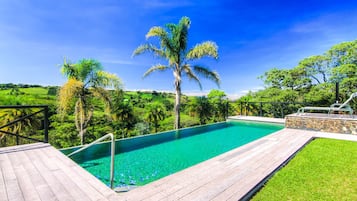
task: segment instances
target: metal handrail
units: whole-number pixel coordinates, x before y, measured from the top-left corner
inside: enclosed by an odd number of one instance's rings
[[[19,145],[19,138],[22,138],[38,142],[43,142],[48,143],[48,139],[49,119],[49,106],[47,105],[0,105],[0,110],[3,109],[16,109],[35,108],[43,108],[38,111],[19,118],[8,123],[0,126],[0,133],[2,133],[16,137],[16,144]],[[40,140],[33,138],[20,135],[16,133],[12,133],[7,131],[1,130],[2,129],[10,126],[25,119],[29,118],[38,114],[40,113],[43,112],[44,114],[44,122],[43,120],[44,128],[44,140]]]
[[[81,148],[67,155],[69,157],[82,151],[103,140],[109,137],[111,138],[111,156],[110,173],[110,188],[113,188],[114,174],[114,165],[115,147],[115,139],[113,134],[111,133],[109,133],[105,135],[89,144],[88,144]]]

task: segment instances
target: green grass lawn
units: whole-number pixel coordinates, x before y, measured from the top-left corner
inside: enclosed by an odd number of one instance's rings
[[[252,200],[339,200],[357,200],[357,142],[327,139],[316,139],[309,144],[290,161],[286,166],[276,173],[258,193],[254,196]]]

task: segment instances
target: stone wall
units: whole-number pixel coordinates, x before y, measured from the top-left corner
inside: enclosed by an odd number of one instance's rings
[[[313,114],[305,113],[303,114],[293,114],[286,116],[285,125],[286,128],[290,128],[308,130],[327,132],[335,133],[350,134],[357,135],[357,116],[345,115],[337,115]]]

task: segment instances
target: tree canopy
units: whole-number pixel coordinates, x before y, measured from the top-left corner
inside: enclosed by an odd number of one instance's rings
[[[281,69],[277,68],[273,68],[262,75],[259,78],[263,80],[266,87],[265,89],[250,95],[249,100],[253,101],[272,100],[276,101],[307,102],[312,103],[315,105],[325,105],[332,104],[334,101],[335,84],[339,82],[340,90],[340,96],[338,101],[346,100],[352,93],[357,91],[357,40],[345,42],[335,45],[321,55],[316,55],[305,58],[300,61],[297,66],[290,68],[285,68]],[[291,94],[290,98],[284,98],[287,94]],[[270,93],[275,90],[271,89],[276,88],[274,95]],[[241,98],[240,100],[247,99],[247,96]]]
[[[160,64],[156,64],[144,73],[144,77],[156,71],[172,70],[174,77],[174,83],[176,94],[175,104],[174,106],[175,118],[174,129],[180,128],[180,116],[181,88],[182,78],[184,74],[191,80],[196,81],[201,89],[202,86],[198,76],[201,76],[212,80],[219,85],[220,81],[218,73],[210,70],[204,66],[196,64],[192,64],[192,61],[206,57],[211,57],[218,60],[218,46],[213,41],[208,41],[200,43],[189,49],[187,48],[189,30],[191,23],[190,19],[187,17],[182,17],[178,23],[178,24],[169,23],[165,25],[165,27],[156,26],[151,28],[146,35],[146,38],[156,37],[159,41],[159,46],[151,43],[147,43],[139,46],[133,53],[133,56],[139,55],[145,52],[153,53],[157,57],[167,61],[167,65]]]

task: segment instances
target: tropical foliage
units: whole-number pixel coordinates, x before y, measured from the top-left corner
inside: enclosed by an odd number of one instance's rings
[[[271,109],[265,108],[265,114],[268,116],[278,116],[282,114],[288,114],[296,111],[298,107],[303,105],[324,106],[328,106],[337,101],[344,102],[352,93],[357,91],[357,40],[354,41],[341,43],[332,47],[322,55],[317,55],[302,59],[296,67],[284,69],[273,68],[258,78],[263,80],[265,84],[265,89],[257,92],[252,92],[242,97],[238,101],[238,106],[245,102],[285,102],[286,108],[280,108],[271,104]],[[293,107],[296,110],[286,110],[289,104],[300,101],[301,105],[297,104]],[[357,100],[353,100],[350,105],[357,111]],[[259,107],[254,105],[250,104],[250,111],[257,111]],[[336,100],[335,96],[337,83],[338,84],[339,94]],[[275,108],[284,112],[271,111]],[[242,109],[240,105],[237,112]]]
[[[94,106],[92,100],[94,97],[99,98],[106,104],[106,111],[110,111],[110,97],[109,91],[104,88],[108,87],[112,87],[118,90],[121,86],[121,81],[116,75],[103,71],[103,67],[98,61],[91,59],[84,59],[73,65],[65,60],[61,70],[64,75],[68,78],[68,80],[59,91],[59,106],[58,108],[60,113],[65,113],[74,107],[74,108],[75,124],[81,140],[82,145],[84,142],[84,136],[86,132],[93,115]],[[74,106],[73,105],[74,99],[75,101]]]
[[[134,51],[133,55],[139,55],[145,52],[149,52],[162,59],[166,59],[168,63],[165,65],[157,64],[148,69],[144,74],[144,78],[155,71],[159,71],[172,70],[174,77],[174,82],[176,95],[174,108],[175,118],[174,129],[180,128],[180,114],[181,92],[182,77],[185,75],[190,79],[196,81],[202,89],[201,83],[198,76],[202,76],[211,80],[212,80],[219,85],[220,80],[217,72],[209,70],[209,69],[201,65],[191,64],[192,61],[206,57],[212,57],[217,60],[218,56],[218,47],[214,42],[210,41],[203,42],[194,46],[194,47],[188,50],[188,32],[191,22],[188,17],[182,17],[178,24],[174,24],[170,23],[165,25],[165,27],[160,27],[158,26],[152,27],[146,35],[147,39],[154,37],[158,38],[159,42],[159,46],[149,43],[141,45]]]
[[[111,104],[109,112],[105,110],[106,106],[101,99],[91,97],[90,100],[93,110],[92,117],[87,126],[84,143],[90,142],[110,132],[115,134],[116,138],[125,138],[140,135],[171,130],[174,119],[173,110],[175,99],[175,94],[158,92],[155,91],[149,92],[113,90],[108,90]],[[57,98],[51,91],[55,89],[59,91],[60,87],[42,87],[40,86],[23,88],[22,85],[14,85],[22,93],[19,95],[10,94],[11,87],[0,90],[0,105],[14,105],[21,103],[25,105],[48,104],[49,108],[50,121],[49,140],[51,144],[57,147],[67,147],[81,144],[81,140],[78,136],[78,132],[75,123],[74,105],[77,100],[75,97],[71,102],[71,106],[66,113],[57,113],[59,103]],[[214,104],[219,97],[212,95],[209,97],[191,97],[182,95],[181,112],[181,126],[186,127],[209,123],[212,123],[218,120],[212,112],[212,108],[216,107]],[[39,137],[35,139],[43,139],[43,127],[34,127],[22,122],[25,126],[20,133],[23,135],[33,137]],[[16,145],[15,138],[7,136],[6,143],[4,138],[0,141],[2,146]],[[16,117],[10,117],[9,110],[0,110],[2,121],[14,119]],[[40,123],[43,119],[42,113],[33,118]],[[8,100],[17,100],[14,102],[8,102]],[[226,95],[221,91],[217,94],[222,94]],[[230,102],[230,108],[234,107]],[[24,113],[20,111],[17,113]],[[215,115],[224,116],[218,114]]]

